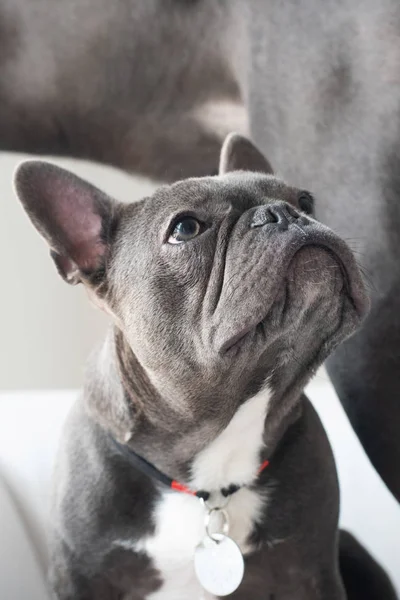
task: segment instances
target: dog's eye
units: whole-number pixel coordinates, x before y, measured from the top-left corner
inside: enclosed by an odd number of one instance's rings
[[[314,201],[313,197],[309,192],[303,191],[299,193],[298,200],[298,204],[300,209],[304,212],[309,215],[312,215],[314,211]]]
[[[168,243],[173,244],[178,244],[183,243],[192,239],[196,237],[201,231],[202,227],[200,222],[196,218],[187,216],[181,219],[174,224],[172,231],[168,239]]]

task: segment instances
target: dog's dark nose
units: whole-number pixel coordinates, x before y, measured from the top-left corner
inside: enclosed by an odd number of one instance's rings
[[[284,230],[288,229],[289,225],[297,222],[302,225],[305,225],[308,221],[306,217],[297,212],[295,208],[288,203],[279,201],[271,204],[258,207],[254,213],[251,225],[252,228],[261,227],[268,224],[276,224],[279,229]]]

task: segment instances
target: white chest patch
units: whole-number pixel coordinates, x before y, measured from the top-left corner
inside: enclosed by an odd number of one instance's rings
[[[193,558],[195,549],[204,537],[205,508],[198,498],[182,493],[166,490],[156,509],[155,517],[156,527],[155,534],[134,545],[127,540],[118,540],[117,544],[135,551],[143,551],[150,556],[156,567],[161,573],[164,582],[160,590],[150,595],[149,600],[215,600],[213,596],[204,591],[198,582],[194,571]],[[200,453],[194,461],[191,488],[199,490],[218,490],[231,484],[244,485],[249,484],[255,480],[260,463],[260,450],[262,449],[264,425],[270,396],[269,390],[265,389],[240,407],[228,425],[211,444]],[[255,521],[259,520],[266,497],[244,487],[231,496],[226,507],[230,524],[229,535],[239,546],[244,554],[250,551],[247,540]]]
[[[263,390],[245,402],[237,411],[227,426],[208,447],[203,450],[195,459],[193,469],[192,488],[210,490],[220,489],[231,484],[244,485],[250,483],[255,479],[260,463],[260,453],[263,443],[263,435],[266,416],[270,397],[270,393],[268,387]]]

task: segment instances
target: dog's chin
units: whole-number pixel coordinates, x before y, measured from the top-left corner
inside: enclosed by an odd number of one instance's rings
[[[337,333],[342,321],[351,321],[355,330],[364,315],[364,309],[360,310],[360,303],[357,295],[359,282],[352,281],[352,272],[346,266],[341,257],[329,248],[317,245],[307,245],[299,249],[291,261],[285,275],[276,283],[276,296],[267,313],[259,319],[255,318],[252,323],[238,330],[222,347],[221,353],[229,357],[234,357],[243,351],[261,349],[267,344],[271,334],[278,324],[282,333],[297,324],[300,329],[302,325],[302,315],[316,311],[321,315],[320,334],[324,327],[323,315],[336,313],[340,316],[334,328]]]
[[[286,278],[289,296],[288,309],[289,314],[295,304],[296,310],[305,312],[322,307],[342,307],[346,317],[352,318],[355,327],[360,323],[367,309],[367,304],[364,287],[353,259],[348,263],[348,254],[346,246],[339,244],[335,251],[328,247],[320,245],[309,245],[301,247],[291,261]],[[292,297],[294,302],[289,302]]]

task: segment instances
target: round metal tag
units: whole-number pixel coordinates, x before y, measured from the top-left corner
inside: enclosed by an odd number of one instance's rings
[[[233,593],[239,586],[242,581],[244,573],[244,560],[241,552],[237,544],[229,537],[219,533],[215,533],[211,537],[206,537],[202,543],[196,549],[194,559],[194,565],[196,574],[199,581],[205,590],[217,596],[224,596]]]

